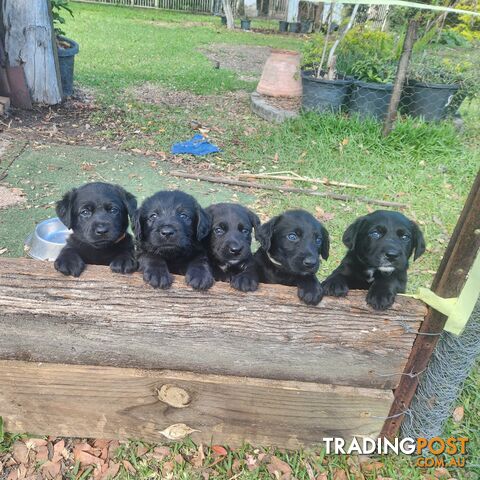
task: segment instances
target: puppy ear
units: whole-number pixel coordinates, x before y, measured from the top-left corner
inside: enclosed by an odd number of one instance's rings
[[[131,217],[132,219],[132,229],[135,235],[135,238],[140,241],[143,240],[141,221],[141,218],[140,209],[137,209],[133,214]]]
[[[65,194],[61,200],[57,202],[56,207],[56,211],[57,215],[65,226],[71,230],[73,221],[72,216],[72,205],[76,195],[76,189],[74,188]]]
[[[261,225],[260,219],[259,218],[253,211],[249,210],[248,209],[248,213],[249,219],[255,231],[255,236]]]
[[[115,187],[122,198],[122,200],[127,210],[129,217],[133,220],[137,207],[137,201],[135,196],[129,192],[127,191],[122,187],[118,185],[115,185]]]
[[[355,243],[358,232],[364,220],[364,217],[360,217],[354,221],[346,230],[343,235],[342,240],[345,245],[349,250],[353,250],[355,247]]]
[[[198,205],[196,213],[197,215],[197,229],[196,236],[198,241],[200,241],[207,237],[210,231],[211,227],[211,217],[207,214],[205,210]]]
[[[418,258],[425,252],[426,246],[423,234],[420,229],[416,223],[412,222],[413,226],[413,239],[414,257],[414,261]]]
[[[322,224],[322,244],[320,253],[323,259],[327,260],[329,256],[330,245],[330,241],[329,234],[325,227]]]
[[[276,216],[271,219],[267,222],[262,225],[257,229],[255,231],[255,238],[260,244],[263,249],[268,252],[270,248],[271,244],[271,238],[273,234],[275,224],[280,217]]]

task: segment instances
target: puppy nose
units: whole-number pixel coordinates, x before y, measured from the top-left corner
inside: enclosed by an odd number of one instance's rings
[[[175,234],[175,230],[171,227],[167,226],[165,226],[160,229],[160,234],[165,237],[167,238],[174,235]]]
[[[312,268],[316,266],[317,264],[317,259],[313,257],[306,257],[303,261],[303,265],[308,268]]]
[[[95,229],[95,233],[98,235],[104,235],[109,231],[107,226],[103,225],[97,225]]]
[[[229,248],[230,253],[234,255],[239,255],[241,252],[243,248],[243,246],[239,245],[231,245]]]
[[[391,261],[396,259],[399,257],[400,253],[398,251],[392,250],[390,250],[386,252],[385,255],[387,258],[387,259]]]

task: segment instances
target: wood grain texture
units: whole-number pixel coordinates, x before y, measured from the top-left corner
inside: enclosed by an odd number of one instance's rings
[[[155,290],[145,284],[139,274],[127,276],[112,274],[108,268],[89,266],[79,279],[63,276],[54,270],[51,264],[25,259],[0,259],[0,359],[143,368],[164,368],[204,373],[314,382],[375,388],[391,388],[395,386],[407,360],[415,335],[406,332],[402,325],[407,325],[416,332],[426,310],[420,302],[401,296],[389,312],[375,312],[365,304],[365,292],[352,292],[346,299],[326,298],[316,308],[299,303],[295,288],[264,285],[255,293],[242,294],[219,282],[208,292],[195,292],[185,285],[183,277],[177,277],[173,287],[167,291]]]
[[[49,10],[49,3],[45,0],[3,0],[3,17],[5,32],[5,48],[8,58],[8,65],[12,67],[23,66],[28,87],[33,101],[50,105],[61,103],[61,84],[59,80],[58,66],[56,62],[56,46],[51,18]]]
[[[339,436],[347,439],[354,435],[377,436],[393,399],[391,392],[381,390],[331,386],[308,383],[203,375],[179,372],[52,364],[36,364],[14,361],[0,361],[0,415],[4,418],[6,431],[69,436],[124,439],[133,438],[157,442],[167,440],[160,432],[172,425],[182,423],[197,431],[191,435],[194,441],[238,446],[245,442],[264,446],[273,445],[293,449],[318,443],[326,436]],[[159,400],[157,392],[165,383],[186,390],[191,402],[185,408],[175,408]]]

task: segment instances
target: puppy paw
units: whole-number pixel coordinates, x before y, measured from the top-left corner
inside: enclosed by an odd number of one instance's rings
[[[166,289],[170,288],[173,282],[173,277],[168,271],[168,270],[152,268],[146,268],[143,273],[143,280],[154,288]]]
[[[348,286],[345,280],[341,277],[333,277],[326,280],[321,284],[325,295],[330,296],[338,297],[342,297],[346,296],[349,290]]]
[[[82,259],[77,255],[60,255],[54,263],[54,268],[58,271],[65,275],[70,276],[79,277],[85,268],[86,265]]]
[[[385,310],[391,307],[395,300],[395,293],[385,289],[379,290],[371,288],[368,293],[366,298],[366,302],[376,310]]]
[[[298,286],[298,298],[308,305],[316,305],[323,299],[324,293],[322,286],[318,283],[313,285],[303,286]]]
[[[185,279],[187,284],[195,290],[207,290],[212,287],[214,283],[214,279],[210,271],[204,268],[192,268],[187,271]]]
[[[236,289],[240,291],[247,292],[252,292],[257,290],[259,285],[258,279],[247,274],[239,274],[231,277],[230,282],[231,286]]]
[[[138,268],[138,264],[136,260],[133,256],[118,256],[110,263],[110,267],[113,272],[118,273],[126,274],[135,272]]]

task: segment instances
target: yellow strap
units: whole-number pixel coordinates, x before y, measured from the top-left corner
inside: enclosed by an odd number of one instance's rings
[[[458,298],[451,298],[445,299],[440,297],[430,290],[426,288],[419,288],[418,294],[404,295],[421,300],[428,305],[448,317],[447,321],[444,327],[445,330],[456,335],[460,335],[464,329],[480,296],[480,253],[478,253],[474,262],[467,276],[467,280]]]

